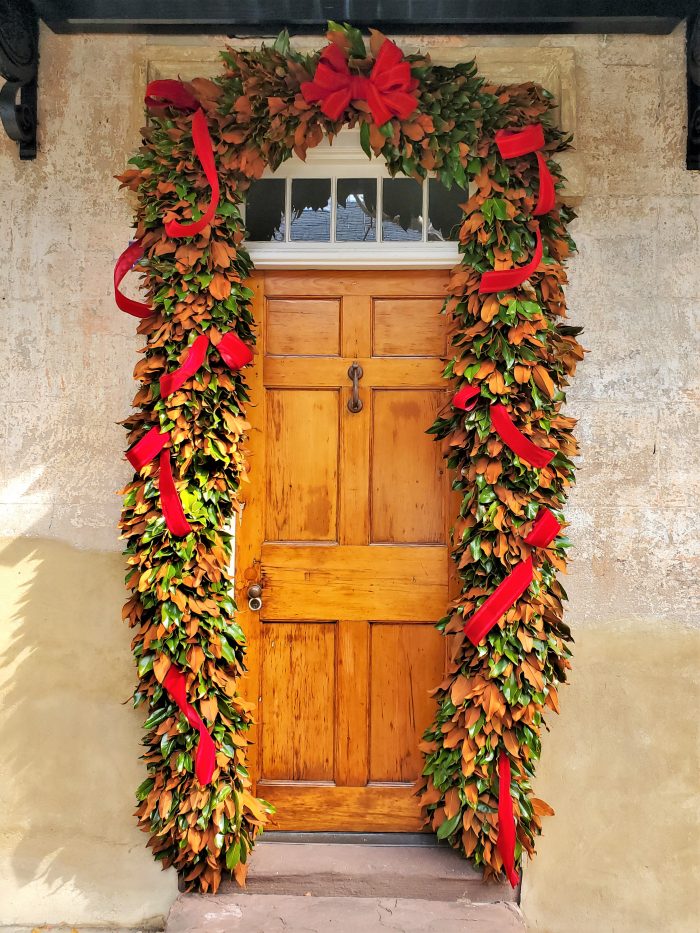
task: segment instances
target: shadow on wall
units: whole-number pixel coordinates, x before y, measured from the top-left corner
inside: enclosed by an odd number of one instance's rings
[[[120,554],[76,549],[58,541],[24,537],[0,543],[0,594],[7,615],[0,630],[0,796],[5,806],[0,844],[0,923],[113,923],[158,928],[177,893],[175,873],[162,873],[145,847],[146,837],[135,828],[134,790],[146,775],[139,758],[142,715],[131,709],[131,692],[136,675],[129,647],[129,633],[120,621],[124,594],[124,560]]]

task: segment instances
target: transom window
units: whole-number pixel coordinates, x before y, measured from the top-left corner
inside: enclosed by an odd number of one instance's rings
[[[343,130],[331,145],[326,140],[308,153],[305,163],[298,159],[289,160],[275,172],[267,171],[261,179],[252,183],[246,199],[246,222],[250,255],[257,266],[375,268],[451,266],[458,261],[457,242],[463,205],[469,194],[458,187],[448,190],[435,176],[421,182],[405,177],[391,178],[381,158],[369,160],[361,148],[357,130]]]

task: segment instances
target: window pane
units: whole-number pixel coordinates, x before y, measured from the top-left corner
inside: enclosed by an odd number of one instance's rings
[[[252,241],[284,241],[285,180],[281,179],[264,179],[251,182],[246,198],[246,225],[248,233],[248,239]]]
[[[341,242],[356,241],[376,241],[376,215],[377,179],[364,178],[362,179],[337,179],[336,240]]]
[[[391,241],[422,240],[422,185],[413,179],[383,179],[383,204],[382,237],[384,241]]]
[[[461,224],[463,212],[459,205],[468,202],[469,196],[466,191],[455,185],[448,190],[439,179],[431,178],[429,182],[428,195],[428,240],[459,240],[459,228]]]
[[[331,179],[292,179],[291,240],[296,241],[330,241],[330,227],[331,205],[330,201],[331,187]]]

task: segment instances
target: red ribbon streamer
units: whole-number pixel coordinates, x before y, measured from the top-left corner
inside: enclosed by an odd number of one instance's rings
[[[543,148],[545,144],[543,128],[539,122],[517,130],[502,129],[496,132],[495,140],[501,156],[506,159],[510,159],[529,154]]]
[[[507,753],[501,748],[498,763],[499,784],[498,803],[498,833],[497,846],[503,860],[505,872],[511,885],[515,888],[519,882],[519,877],[515,870],[515,854],[516,827],[511,789],[511,772],[510,763]]]
[[[199,740],[195,756],[195,773],[201,785],[205,786],[210,783],[216,763],[216,748],[204,722],[190,703],[187,698],[185,675],[172,664],[164,677],[163,685],[185,717],[190,725],[199,731]]]
[[[380,49],[369,77],[351,74],[345,52],[332,42],[322,51],[313,80],[301,84],[302,95],[308,103],[321,102],[321,111],[332,120],[338,120],[354,99],[367,101],[375,123],[381,126],[394,116],[405,120],[417,109],[418,103],[415,92],[418,82],[412,78],[410,66],[395,43],[385,39]]]
[[[532,466],[539,468],[546,466],[556,454],[552,451],[543,449],[537,446],[520,432],[511,419],[505,407],[499,403],[490,405],[490,413],[492,426],[506,445],[522,460]]]
[[[452,403],[455,408],[466,411],[470,411],[476,406],[481,389],[477,386],[466,386],[461,389],[453,396]],[[470,399],[474,399],[471,404],[467,404]]]
[[[162,433],[158,427],[153,427],[135,444],[125,452],[126,457],[136,472],[139,471],[160,453],[168,442],[170,438],[169,432]]]
[[[538,123],[530,125],[520,130],[499,130],[495,135],[496,144],[502,157],[508,159],[515,158],[535,152],[537,157],[539,172],[539,191],[537,204],[533,212],[536,217],[547,213],[553,209],[555,202],[555,192],[554,181],[544,158],[539,150],[544,149],[545,141],[542,125]]]
[[[235,332],[231,331],[224,335],[216,348],[224,362],[233,370],[238,370],[249,363],[253,360],[253,353],[250,347],[241,340]]]
[[[500,583],[496,589],[478,609],[472,615],[464,627],[464,633],[476,647],[490,630],[527,590],[533,578],[533,567],[531,557],[518,564],[510,574]]]
[[[180,367],[173,372],[165,374],[160,377],[160,392],[162,398],[166,398],[178,390],[190,378],[195,375],[204,362],[209,344],[209,338],[205,335],[199,335],[190,346],[187,357]]]
[[[114,291],[115,301],[120,310],[139,318],[145,318],[150,316],[154,313],[152,308],[146,304],[127,297],[120,292],[119,286],[126,275],[142,257],[144,250],[139,240],[128,246],[117,260],[114,271]]]
[[[549,213],[555,207],[555,191],[554,180],[541,153],[537,151],[536,155],[539,168],[539,177],[540,183],[537,203],[533,212],[534,216],[539,216]]]
[[[159,491],[161,499],[161,507],[166,525],[171,533],[177,537],[183,537],[190,533],[192,529],[185,516],[175,485],[172,470],[172,465],[169,450],[163,449],[160,453],[159,468]]]
[[[561,527],[558,521],[551,511],[544,506],[539,511],[533,526],[531,530],[525,539],[526,543],[534,547],[541,548],[547,548],[560,532]]]
[[[171,533],[177,537],[183,537],[192,530],[186,519],[174,482],[170,452],[166,447],[170,440],[170,432],[162,433],[158,427],[153,427],[134,445],[126,453],[126,457],[137,472],[159,454],[159,474],[158,481],[161,507],[166,525]]]
[[[146,107],[153,112],[164,111],[168,106],[181,110],[196,111],[199,107],[199,103],[179,80],[169,79],[151,81],[147,86],[146,93],[144,100]]]
[[[537,269],[542,259],[543,253],[543,245],[539,225],[536,230],[536,247],[531,261],[524,265],[507,270],[491,270],[482,274],[479,289],[479,294],[487,294],[515,289],[530,277]]]
[[[194,110],[192,117],[192,138],[195,152],[201,164],[211,189],[211,197],[208,207],[200,219],[186,224],[173,220],[165,224],[165,232],[172,238],[193,236],[199,233],[213,221],[218,205],[220,194],[219,182],[215,164],[213,146],[205,114],[194,98],[180,82],[169,80],[152,82],[148,84],[145,100],[146,106],[153,110],[163,110],[166,106],[183,110]]]

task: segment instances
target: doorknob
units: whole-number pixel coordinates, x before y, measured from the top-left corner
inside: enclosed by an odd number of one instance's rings
[[[352,395],[347,405],[348,409],[351,413],[357,413],[363,409],[363,403],[359,396],[359,381],[363,375],[363,368],[357,362],[353,362],[348,371],[348,375],[352,382]]]
[[[247,592],[248,598],[249,610],[257,612],[262,608],[262,589],[261,585],[256,583],[249,586]]]

